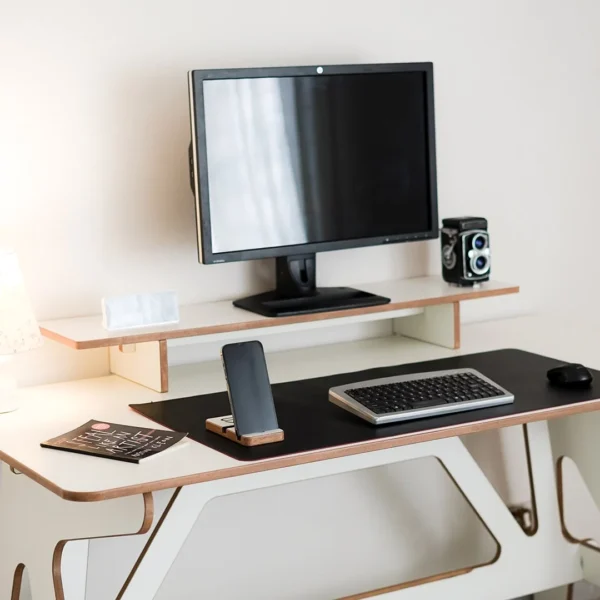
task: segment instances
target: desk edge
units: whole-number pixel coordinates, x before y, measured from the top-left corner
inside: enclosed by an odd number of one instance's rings
[[[208,472],[177,477],[123,487],[91,492],[66,490],[50,481],[0,450],[0,459],[65,500],[79,502],[90,502],[106,500],[174,488],[221,479],[266,471],[386,449],[475,433],[539,421],[547,420],[600,410],[600,398],[566,406],[561,406],[467,423],[450,427],[446,427],[392,437],[332,447],[257,461],[249,461],[237,466]]]

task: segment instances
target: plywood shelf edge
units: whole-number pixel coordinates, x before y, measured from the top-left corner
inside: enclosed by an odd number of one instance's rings
[[[193,316],[167,329],[157,329],[129,330],[125,332],[109,332],[102,329],[100,316],[75,318],[42,322],[40,328],[43,335],[49,339],[77,350],[82,350],[174,339],[238,332],[288,325],[297,325],[318,321],[333,321],[344,318],[380,314],[382,319],[387,317],[386,313],[405,309],[424,308],[482,298],[519,293],[519,286],[494,282],[480,288],[453,288],[446,286],[451,293],[430,295],[422,298],[403,299],[386,292],[386,286],[399,286],[403,281],[397,281],[368,286],[356,286],[363,288],[377,288],[377,292],[392,298],[390,304],[363,308],[278,318],[264,317],[233,307],[229,301],[217,302],[181,307],[182,315],[188,312],[198,315],[205,311],[206,315],[202,323],[195,323]],[[415,278],[404,281],[430,280],[433,278]],[[225,317],[222,322],[218,319],[220,315]]]
[[[166,328],[159,328],[110,332],[103,329],[100,316],[74,318],[40,323],[40,329],[45,337],[76,350],[108,348],[111,372],[159,392],[168,392],[168,371],[167,340],[195,337],[200,344],[204,337],[210,341],[221,335],[226,339],[233,333],[286,330],[331,325],[343,325],[377,319],[392,319],[394,333],[451,349],[460,347],[460,302],[476,299],[519,293],[519,286],[490,281],[478,288],[459,288],[448,285],[439,277],[423,277],[412,279],[384,282],[356,287],[391,298],[390,304],[363,308],[279,318],[268,318],[234,307],[230,301],[215,302],[180,307],[181,321]]]

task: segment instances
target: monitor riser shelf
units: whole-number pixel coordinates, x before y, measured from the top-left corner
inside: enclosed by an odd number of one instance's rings
[[[100,316],[58,320],[41,323],[42,333],[48,338],[78,350],[108,347],[111,372],[158,392],[167,392],[169,388],[168,342],[175,343],[225,343],[236,339],[254,337],[259,339],[269,334],[295,332],[383,320],[391,320],[393,334],[408,337],[450,349],[458,349],[460,345],[460,303],[467,300],[518,293],[519,287],[497,282],[488,282],[480,287],[459,288],[448,285],[438,277],[422,277],[400,281],[392,281],[360,286],[362,289],[392,298],[390,304],[357,309],[279,318],[268,318],[233,307],[229,301],[207,303],[182,307],[180,324],[159,328],[108,332],[102,328]]]

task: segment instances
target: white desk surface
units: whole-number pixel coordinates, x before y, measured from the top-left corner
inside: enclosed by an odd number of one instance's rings
[[[85,349],[149,341],[209,335],[235,331],[268,328],[280,328],[292,324],[310,323],[324,320],[356,318],[363,320],[366,313],[378,318],[392,318],[394,311],[485,297],[516,293],[519,286],[493,281],[486,282],[479,287],[469,288],[452,286],[444,282],[440,276],[428,276],[401,280],[387,281],[354,286],[360,289],[391,298],[390,304],[324,313],[318,313],[273,319],[234,307],[230,300],[182,306],[180,310],[180,322],[173,325],[117,331],[108,331],[103,328],[101,315],[48,321],[39,324],[46,337],[77,349]]]
[[[278,467],[280,463],[268,465],[275,460],[240,462],[193,441],[182,447],[138,465],[41,448],[40,442],[74,428],[90,419],[151,427],[156,425],[130,409],[129,404],[223,390],[225,386],[220,363],[213,362],[172,368],[172,384],[170,392],[162,395],[114,376],[21,389],[23,407],[16,412],[0,415],[0,459],[31,477],[63,498],[81,501],[92,501],[134,494]],[[272,383],[381,366],[413,362],[502,348],[519,348],[600,368],[600,353],[590,327],[581,328],[569,320],[538,316],[532,316],[465,325],[462,330],[463,346],[458,352],[413,340],[391,337],[281,352],[267,357]],[[310,456],[304,456],[302,462],[311,461]]]

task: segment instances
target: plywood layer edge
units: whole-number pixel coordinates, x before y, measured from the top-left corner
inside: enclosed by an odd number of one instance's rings
[[[214,302],[181,307],[181,321],[176,325],[157,328],[131,329],[123,332],[107,331],[102,328],[101,316],[83,317],[42,322],[40,326],[42,334],[47,338],[78,350],[97,348],[242,331],[352,317],[359,319],[364,315],[381,314],[381,319],[386,318],[386,314],[394,311],[455,303],[468,300],[519,293],[519,286],[491,281],[478,288],[456,288],[444,283],[440,277],[422,277],[412,279],[377,283],[357,287],[392,298],[389,304],[363,308],[277,318],[268,318],[233,307],[230,301]]]

